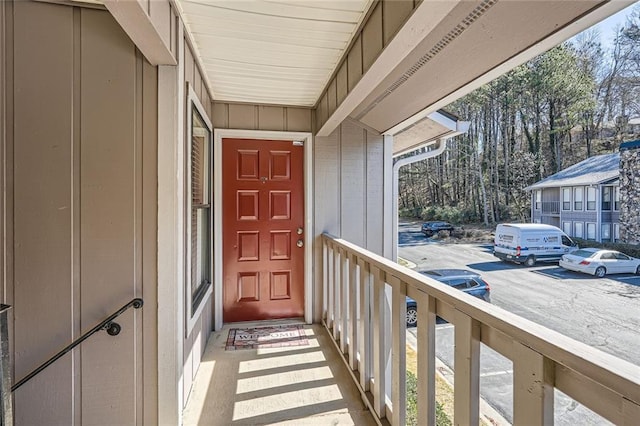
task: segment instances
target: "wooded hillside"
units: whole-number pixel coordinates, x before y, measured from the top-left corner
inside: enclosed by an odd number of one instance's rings
[[[537,57],[445,108],[471,124],[468,133],[449,140],[446,152],[438,157],[402,167],[399,178],[399,209],[402,216],[449,220],[456,223],[469,222],[483,222],[487,224],[510,220],[528,221],[530,212],[529,195],[522,188],[593,155],[616,152],[621,141],[640,139],[640,123],[633,125],[640,116],[640,5],[637,5],[618,34],[611,48],[603,49],[598,32],[589,30]]]

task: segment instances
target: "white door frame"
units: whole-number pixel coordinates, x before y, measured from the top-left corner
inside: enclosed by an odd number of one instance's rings
[[[304,179],[304,261],[304,321],[311,325],[313,304],[312,271],[313,251],[312,253],[313,219],[312,191],[313,185],[313,165],[312,148],[313,138],[311,133],[303,132],[269,131],[229,129],[222,129],[214,128],[214,168],[213,172],[214,186],[214,256],[214,327],[216,331],[221,329],[223,324],[223,278],[222,263],[223,255],[222,232],[222,144],[224,138],[235,138],[265,140],[284,140],[299,141],[304,144],[303,175]]]

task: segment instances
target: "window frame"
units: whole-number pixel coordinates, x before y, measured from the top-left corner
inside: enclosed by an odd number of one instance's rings
[[[612,234],[613,242],[619,242],[620,240],[620,224],[618,223],[614,223],[613,226],[613,230]]]
[[[534,206],[536,211],[537,211],[541,210],[542,202],[542,190],[536,190],[535,195],[535,204]]]
[[[611,211],[613,206],[612,205],[613,194],[612,187],[610,186],[602,186],[601,193],[601,207],[602,211]],[[605,197],[605,193],[606,191],[606,195]]]
[[[620,187],[618,186],[613,186],[613,211],[619,211],[620,209]]]
[[[564,233],[570,236],[572,236],[573,232],[572,231],[572,223],[569,221],[563,221],[562,225],[562,229]]]
[[[573,236],[577,238],[584,239],[584,232],[585,228],[584,223],[580,221],[576,221],[575,223],[574,221],[574,234]],[[580,232],[578,232],[578,227],[580,228]]]
[[[574,187],[573,190],[573,210],[576,211],[583,211],[584,209],[584,188],[582,187]],[[578,207],[578,203],[580,203],[579,205]]]
[[[611,242],[612,240],[612,228],[611,223],[606,222],[601,224],[601,230],[600,239],[603,243],[604,241]],[[607,235],[605,238],[605,234]]]
[[[572,189],[569,187],[563,187],[562,190],[562,210],[565,211],[569,211],[571,210],[572,200]],[[568,200],[566,199],[566,195],[568,195]]]
[[[214,275],[213,264],[214,255],[213,236],[214,232],[213,223],[213,127],[205,109],[198,98],[191,84],[189,84],[186,105],[186,130],[187,136],[185,146],[185,234],[185,291],[184,298],[186,322],[186,336],[191,332],[213,292],[213,279]],[[192,215],[194,210],[192,194],[193,180],[192,182],[193,118],[194,113],[198,114],[199,119],[208,131],[206,151],[207,169],[205,173],[206,182],[204,190],[209,202],[198,205],[197,209],[207,209],[208,236],[205,241],[208,245],[208,262],[207,266],[209,281],[204,281],[198,285],[198,289],[193,289],[192,278],[192,266],[194,260],[192,250],[192,234],[193,224]]]
[[[584,239],[594,241],[597,239],[597,230],[596,223],[594,222],[587,222],[585,227],[586,229],[586,238]],[[594,230],[593,231],[593,237],[590,237],[590,229]]]
[[[595,187],[587,187],[587,193],[586,200],[587,198],[586,206],[586,210],[589,211],[596,211],[597,209],[597,188]],[[592,193],[593,195],[593,199],[589,198]],[[594,207],[590,208],[591,204]]]

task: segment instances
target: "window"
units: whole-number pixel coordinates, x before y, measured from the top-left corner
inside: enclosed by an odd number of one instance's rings
[[[562,209],[565,210],[570,210],[571,208],[571,188],[563,188],[562,191],[562,195],[563,199],[562,204]]]
[[[632,259],[628,256],[622,253],[613,253],[614,257],[618,260],[628,261]]]
[[[595,240],[596,238],[596,224],[594,223],[588,223],[586,224],[587,230],[587,239],[590,240]]]
[[[535,194],[535,210],[540,210],[541,208],[541,190],[537,190]]]
[[[188,209],[187,265],[191,266],[187,269],[187,283],[189,291],[187,295],[187,311],[189,320],[194,318],[206,295],[210,293],[212,280],[212,248],[211,167],[211,125],[192,89],[189,97],[191,106],[188,121],[188,167],[189,179],[187,192],[190,196]]]
[[[618,186],[614,186],[616,187],[613,187],[614,195],[614,209],[615,211],[619,211],[620,203],[620,189]]]
[[[578,238],[584,238],[583,227],[584,224],[581,222],[575,222],[574,225],[574,236]]]
[[[571,239],[564,235],[561,236],[562,245],[565,246],[569,247],[573,247],[575,244]]]
[[[612,187],[606,186],[602,188],[602,210],[611,210],[612,196]]]
[[[565,234],[570,235],[572,234],[571,229],[571,222],[563,222],[563,228],[562,228],[565,233]]]
[[[617,223],[613,225],[613,234],[614,242],[618,242],[620,239],[620,225]]]
[[[587,188],[587,210],[596,210],[596,188],[594,187],[591,187]]]
[[[583,188],[581,187],[575,187],[574,190],[574,210],[583,210]]]
[[[603,223],[601,226],[601,241],[610,241],[611,239],[611,224],[609,223]]]

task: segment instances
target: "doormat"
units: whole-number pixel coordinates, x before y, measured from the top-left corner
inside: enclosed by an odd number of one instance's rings
[[[234,329],[229,330],[228,338],[226,344],[226,350],[254,349],[263,348],[271,348],[308,345],[307,337],[303,325],[298,324],[294,325],[288,325],[263,327]]]

